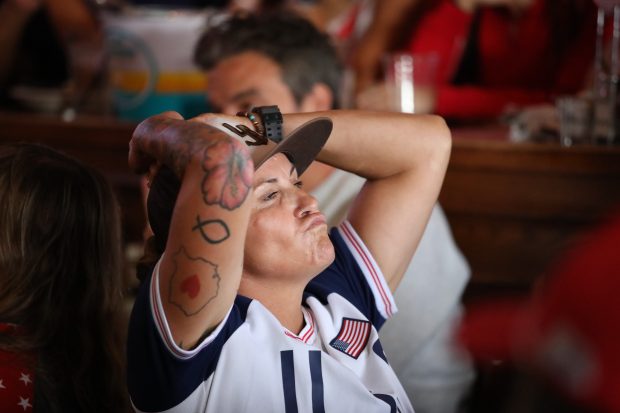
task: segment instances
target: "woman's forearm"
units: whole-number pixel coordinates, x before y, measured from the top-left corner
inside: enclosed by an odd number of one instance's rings
[[[284,114],[284,125],[285,133],[289,133],[304,122],[319,116],[325,116],[332,119],[334,126],[331,136],[317,159],[332,166],[352,172],[369,179],[383,178],[387,176],[398,174],[428,163],[437,163],[445,167],[450,153],[450,133],[444,121],[440,117],[429,115],[416,115],[362,111],[330,111],[305,114]]]

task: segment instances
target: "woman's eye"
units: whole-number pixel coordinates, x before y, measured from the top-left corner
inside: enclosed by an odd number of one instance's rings
[[[302,181],[298,181],[293,184],[296,186],[296,187],[301,189],[302,187],[303,189],[303,183]]]
[[[268,193],[263,199],[266,201],[272,200],[276,198],[278,193],[277,191],[273,191],[275,192]]]

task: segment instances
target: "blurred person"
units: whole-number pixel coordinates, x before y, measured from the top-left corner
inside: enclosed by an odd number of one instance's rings
[[[410,29],[415,23],[410,21],[411,15],[419,9],[423,9],[422,4],[432,3],[428,0],[393,0],[388,4],[384,2],[375,2],[372,17],[365,30],[360,36],[357,46],[352,52],[349,63],[355,74],[354,94],[357,94],[373,85],[380,77],[382,73],[382,60],[387,53],[395,48]]]
[[[123,412],[129,409],[124,382],[124,362],[123,349],[121,245],[119,210],[111,188],[101,174],[75,160],[44,146],[32,144],[2,144],[0,148],[0,201],[3,205],[0,216],[0,354],[0,411],[5,413],[31,411],[58,412]]]
[[[304,19],[290,14],[274,14],[259,16],[234,16],[222,25],[206,30],[197,46],[194,59],[207,73],[207,97],[215,110],[230,114],[249,110],[256,106],[275,104],[285,113],[323,111],[339,107],[342,65],[328,38]],[[473,381],[473,370],[466,356],[453,348],[451,329],[461,313],[460,297],[469,277],[469,268],[453,239],[449,225],[439,204],[434,207],[423,236],[395,297],[400,310],[381,330],[382,343],[392,365],[418,412],[454,412]],[[364,183],[361,177],[315,161],[304,174],[304,188],[316,198],[330,225],[337,225],[343,220],[352,202]]]
[[[149,193],[149,217],[159,258],[142,284],[131,316],[128,346],[131,401],[138,411],[392,411],[413,412],[410,402],[383,353],[377,330],[396,309],[392,295],[415,249],[440,190],[450,153],[450,132],[439,117],[352,111],[334,111],[279,115],[272,106],[257,108],[251,117],[207,114],[188,121],[171,112],[146,119],[135,129],[130,146],[130,165],[140,173],[158,162],[169,168],[156,174]],[[304,191],[300,176],[315,157],[322,161],[367,177],[356,204],[342,224],[328,232],[327,223],[314,198]],[[375,137],[384,133],[388,138],[378,141]],[[411,202],[420,207],[408,212]]]
[[[507,112],[529,105],[551,102],[559,95],[576,93],[586,88],[594,54],[596,8],[591,0],[457,0],[435,0],[431,3],[414,0],[402,0],[397,3],[401,8],[400,13],[392,10],[389,16],[395,26],[411,7],[425,7],[422,16],[416,21],[404,51],[421,55],[435,54],[438,59],[437,75],[434,93],[416,95],[415,108],[422,113],[437,113],[450,119],[463,120],[486,120],[495,119]],[[379,47],[367,48],[361,42],[358,52],[362,57],[357,57],[360,81],[368,81],[372,73],[376,73],[380,64]],[[382,85],[361,92],[358,99],[359,107],[383,107]],[[376,32],[390,30],[390,25],[384,22]]]
[[[512,372],[514,378],[500,399],[497,406],[491,406],[489,411],[513,412],[582,412],[620,413],[620,312],[616,293],[620,288],[620,256],[617,249],[620,244],[620,213],[616,213],[594,230],[590,231],[556,262],[538,290],[530,298],[498,299],[474,303],[468,311],[459,330],[459,340],[478,361],[486,365],[505,363],[504,370]]]
[[[39,6],[39,0],[23,0],[25,1],[13,0],[10,1],[4,0],[0,3],[0,20],[3,24],[0,27],[0,39],[3,46],[0,53],[0,85],[4,85],[13,65],[14,56],[19,48],[22,31],[30,16]]]
[[[103,65],[103,32],[93,5],[83,0],[0,0],[0,42],[3,46],[0,50],[0,99],[7,105],[15,104],[14,88],[19,86],[39,90],[28,90],[32,93],[47,91],[44,96],[49,96],[49,90],[57,89],[58,96],[63,88],[67,99],[83,99],[86,92],[99,80],[101,73],[96,70]]]
[[[288,8],[310,20],[318,29],[328,34],[346,62],[349,50],[354,47],[356,43],[365,31],[372,20],[374,8],[374,0],[316,0],[312,1],[302,0],[292,1],[290,0],[286,2]]]

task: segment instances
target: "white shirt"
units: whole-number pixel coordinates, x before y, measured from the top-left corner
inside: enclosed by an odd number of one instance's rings
[[[303,311],[306,323],[304,329],[297,335],[285,329],[273,315],[258,301],[239,295],[225,320],[193,350],[183,350],[174,343],[164,314],[158,287],[158,270],[141,287],[132,313],[128,343],[128,380],[131,399],[136,411],[201,412],[413,412],[410,402],[385,356],[377,332],[385,320],[397,311],[393,298],[380,270],[370,253],[347,221],[330,233],[336,252],[336,261],[311,281],[305,291]]]

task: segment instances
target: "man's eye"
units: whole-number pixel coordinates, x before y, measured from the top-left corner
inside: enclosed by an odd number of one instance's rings
[[[272,200],[276,198],[278,194],[278,191],[274,191],[274,192],[269,193],[262,199],[266,201]]]
[[[303,189],[303,183],[301,180],[294,183],[294,184],[296,187],[301,189],[302,187]]]

